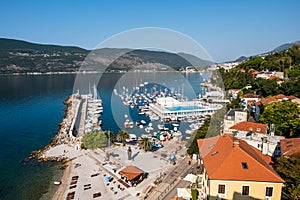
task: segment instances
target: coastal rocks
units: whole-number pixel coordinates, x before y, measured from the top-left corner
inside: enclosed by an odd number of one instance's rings
[[[63,162],[68,160],[68,158],[61,156],[45,156],[45,152],[49,150],[49,149],[58,145],[65,144],[72,146],[74,146],[77,142],[78,144],[78,138],[74,137],[72,134],[72,129],[71,131],[73,121],[75,117],[76,109],[77,106],[80,102],[80,98],[75,94],[73,94],[67,98],[64,102],[66,106],[65,111],[65,115],[62,121],[59,126],[59,129],[56,135],[51,139],[50,143],[43,148],[39,150],[34,151],[29,155],[29,159],[31,159],[35,158],[39,161],[41,162],[48,161],[54,161]]]

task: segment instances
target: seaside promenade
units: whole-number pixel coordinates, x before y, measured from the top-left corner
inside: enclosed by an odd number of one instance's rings
[[[152,200],[157,200],[170,199],[175,196],[177,195],[177,190],[178,186],[185,187],[187,187],[190,183],[182,180],[187,174],[193,171],[197,165],[197,161],[192,161],[189,165],[190,158],[187,156],[177,164],[174,168],[170,168],[167,172],[166,176],[159,185],[156,186],[154,190],[150,193],[147,199]]]
[[[180,177],[184,177],[185,175],[193,165],[188,165],[189,157],[185,156],[186,149],[183,142],[171,140],[164,143],[164,148],[153,152],[145,152],[134,145],[130,145],[132,149],[133,160],[127,160],[127,150],[129,145],[123,146],[117,146],[110,149],[111,158],[109,163],[106,159],[106,152],[100,149],[94,150],[78,150],[68,145],[59,145],[51,148],[45,152],[45,156],[59,156],[68,158],[72,161],[68,162],[68,166],[61,181],[62,182],[52,199],[69,199],[70,195],[75,199],[109,199],[113,200],[118,199],[128,200],[147,199],[163,199],[162,197],[170,193],[178,181]],[[149,173],[148,177],[135,187],[130,186],[121,180],[119,173],[120,170],[129,165],[133,165],[139,168],[145,172]],[[177,165],[170,164],[168,155],[176,151]],[[105,175],[113,178],[112,182],[106,182],[104,179]],[[162,178],[162,182],[156,186],[154,183],[158,177]]]

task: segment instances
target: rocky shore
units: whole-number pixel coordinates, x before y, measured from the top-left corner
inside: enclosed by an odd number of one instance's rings
[[[76,114],[76,109],[80,102],[80,99],[75,95],[77,94],[73,94],[67,98],[64,102],[66,106],[65,111],[65,115],[62,121],[59,126],[58,132],[57,133],[45,147],[39,150],[34,151],[29,155],[29,159],[31,159],[36,158],[39,162],[48,161],[53,161],[64,162],[68,161],[68,157],[58,156],[46,156],[45,153],[46,152],[52,148],[56,146],[64,144],[70,146],[74,146],[78,139],[71,134],[72,124]]]

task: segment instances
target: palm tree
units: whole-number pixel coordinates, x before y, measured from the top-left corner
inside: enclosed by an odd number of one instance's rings
[[[126,138],[127,139],[129,139],[129,134],[124,130],[120,130],[117,136],[117,139],[121,141],[122,141],[123,145],[125,145]]]
[[[141,148],[146,152],[149,150],[153,149],[152,148],[151,142],[149,138],[147,137],[142,137],[140,141],[139,139],[139,143],[138,141],[140,148]]]

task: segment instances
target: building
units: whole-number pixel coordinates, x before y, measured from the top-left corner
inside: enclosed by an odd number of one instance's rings
[[[257,102],[261,100],[261,99],[259,95],[250,94],[246,94],[241,97],[241,102],[244,107],[244,109],[247,109],[247,107],[249,103],[254,101]]]
[[[151,103],[149,106],[150,110],[160,117],[163,120],[171,119],[172,120],[176,120],[180,118],[185,119],[185,118],[209,115],[213,114],[216,110],[221,109],[223,106],[220,104],[211,104],[205,103],[199,100],[187,101],[182,102],[175,99],[171,97],[160,97],[162,98],[157,98],[157,99],[156,103]]]
[[[289,156],[287,157],[298,154],[299,156],[300,152],[300,138],[290,138],[288,139],[284,139],[280,140],[281,154],[281,155],[285,156]]]
[[[228,129],[238,123],[245,121],[247,121],[247,112],[240,108],[236,109],[230,109],[226,115],[224,119],[223,133],[230,133],[232,132]]]
[[[269,164],[271,161],[271,157],[264,155],[258,150],[254,148],[245,142],[234,137],[231,135],[225,134],[209,138],[197,140],[203,169],[203,173],[200,175],[202,178],[202,198],[210,200],[214,199],[232,199],[236,200],[243,199],[259,199],[280,200],[282,187],[284,181],[273,169]]]
[[[230,132],[237,138],[241,139],[245,141],[250,145],[261,151],[263,154],[271,156],[280,156],[280,140],[285,138],[281,136],[276,136],[274,135],[275,131],[273,125],[270,132],[270,134],[268,134],[268,130],[269,128],[267,124],[263,124],[259,123],[251,122],[244,121],[237,124],[229,128],[229,132]]]
[[[230,93],[231,100],[237,99],[238,95],[241,90],[242,89],[232,89],[230,90],[229,91],[229,95]]]
[[[120,176],[121,174],[121,179],[125,179],[125,182],[130,182],[132,186],[133,186],[141,182],[144,178],[144,172],[138,168],[132,165],[128,166],[119,171]]]

